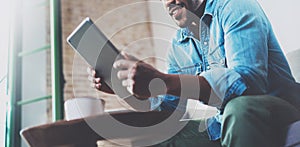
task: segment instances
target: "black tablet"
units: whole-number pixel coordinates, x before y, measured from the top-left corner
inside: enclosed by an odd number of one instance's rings
[[[107,38],[93,22],[90,18],[85,18],[79,25],[72,33],[68,36],[67,41],[78,54],[91,66],[97,71],[97,76],[101,77],[108,86],[118,95],[122,98],[125,98],[130,95],[126,88],[122,86],[121,80],[118,80],[117,75],[117,70],[113,68],[113,64],[117,58],[120,58],[119,52],[116,48]]]

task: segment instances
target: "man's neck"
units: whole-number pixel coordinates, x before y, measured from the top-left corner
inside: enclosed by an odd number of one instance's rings
[[[199,31],[199,20],[198,23],[192,22],[192,23],[189,27],[189,29],[193,34],[196,39],[200,40]]]

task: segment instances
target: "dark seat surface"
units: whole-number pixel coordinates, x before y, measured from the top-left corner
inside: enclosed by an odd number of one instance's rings
[[[300,121],[298,121],[290,125],[288,130],[286,142],[285,147],[300,147]]]

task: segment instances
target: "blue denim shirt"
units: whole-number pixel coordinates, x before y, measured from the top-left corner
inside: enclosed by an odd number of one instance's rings
[[[188,28],[179,29],[176,36],[173,40],[173,46],[168,55],[169,67],[167,72],[175,74],[186,74],[203,76],[211,86],[213,95],[221,100],[221,104],[217,106],[221,111],[217,116],[208,119],[207,124],[209,135],[211,140],[219,139],[221,134],[222,109],[229,100],[245,93],[250,94],[268,94],[276,96],[284,96],[285,94],[280,84],[286,83],[287,84],[295,82],[285,57],[275,36],[270,23],[262,9],[256,0],[207,0],[204,14],[200,20],[200,40],[196,39],[193,34]],[[160,109],[175,109],[179,97],[169,96],[163,96],[155,101],[162,101]]]

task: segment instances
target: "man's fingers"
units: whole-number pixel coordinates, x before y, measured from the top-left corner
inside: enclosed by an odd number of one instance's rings
[[[128,60],[122,59],[117,61],[113,64],[113,66],[114,68],[119,69],[127,69],[134,65],[136,62]]]
[[[127,87],[128,85],[128,81],[127,80],[123,80],[122,82],[122,86]]]
[[[94,78],[96,76],[96,72],[93,68],[89,67],[87,67],[87,72],[88,74],[93,76]]]
[[[88,80],[93,83],[96,83],[97,84],[101,82],[101,78],[97,78],[90,76],[88,76]]]
[[[127,79],[128,78],[129,70],[120,70],[119,72],[118,70],[117,77],[120,79]]]
[[[129,79],[133,79],[136,74],[136,67],[135,66],[133,67],[128,71],[127,78]]]
[[[95,88],[96,88],[100,90],[101,86],[101,84],[95,84]]]
[[[127,79],[122,81],[122,86],[127,87],[132,87],[134,83],[134,81],[130,79]]]
[[[139,61],[137,58],[124,52],[125,51],[121,51],[121,55],[127,60]]]
[[[134,81],[130,79],[126,79],[128,80],[123,80],[122,82],[122,86],[126,87],[129,93],[133,94],[133,87]]]
[[[96,84],[95,83],[91,83],[90,86],[90,87],[95,88],[99,90],[100,90],[101,86],[101,84],[100,83]]]
[[[89,67],[87,67],[87,72],[89,76],[88,75],[88,79],[90,82],[90,87],[94,88],[98,90],[102,89],[101,88],[101,78],[97,77],[96,79],[96,72],[93,68]]]
[[[95,84],[96,82],[97,84],[101,82],[101,80],[102,79],[98,78],[93,79],[95,80]]]
[[[128,54],[123,51],[121,51],[121,55],[126,59],[128,60],[129,58]]]

